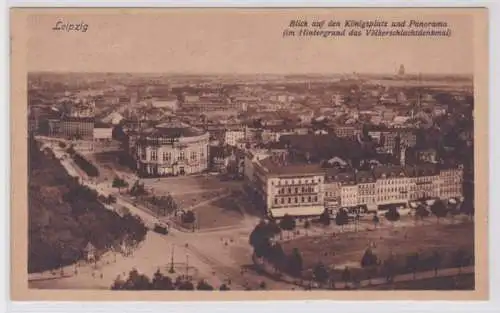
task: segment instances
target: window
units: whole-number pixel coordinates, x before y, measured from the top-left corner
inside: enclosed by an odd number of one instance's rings
[[[197,153],[194,151],[192,151],[190,155],[190,157],[191,161],[195,161],[197,158]]]
[[[295,187],[295,193],[298,193],[298,187]]]
[[[278,204],[278,198],[275,198],[274,201],[275,204]]]
[[[284,202],[284,198],[281,198],[280,201],[281,204],[285,203]]]
[[[298,197],[295,197],[294,201],[295,199],[295,203],[298,203]]]
[[[312,200],[311,196],[308,196],[308,202],[311,202]]]
[[[318,201],[318,197],[316,196],[314,196],[313,200],[314,198],[314,202],[317,202]]]
[[[292,193],[292,190],[289,186],[287,190],[289,194]]]
[[[184,161],[185,159],[185,151],[181,150],[179,154],[178,160],[180,161]]]
[[[170,160],[171,162],[171,153],[169,152],[163,152],[163,161],[169,162]]]
[[[292,203],[291,202],[291,198],[289,196],[288,198],[288,204]]]
[[[305,198],[303,197],[301,197],[301,201],[302,203],[305,202]]]
[[[151,159],[152,161],[156,161],[157,159],[157,151],[155,150],[151,150],[151,155],[150,153]]]

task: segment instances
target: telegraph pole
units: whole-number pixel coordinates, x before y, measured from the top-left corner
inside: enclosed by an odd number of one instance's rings
[[[171,259],[171,263],[169,271],[169,273],[175,273],[174,267],[173,263],[174,265],[174,246],[172,243]]]

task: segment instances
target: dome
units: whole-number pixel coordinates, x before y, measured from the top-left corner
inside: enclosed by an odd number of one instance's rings
[[[193,137],[203,135],[205,132],[202,130],[181,122],[168,122],[162,123],[157,125],[153,128],[147,131],[148,135],[171,138],[188,137]]]

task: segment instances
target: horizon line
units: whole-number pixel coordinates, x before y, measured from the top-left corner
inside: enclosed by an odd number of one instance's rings
[[[211,76],[222,75],[226,76],[249,75],[255,76],[262,75],[288,76],[297,75],[314,75],[323,76],[346,75],[380,75],[399,76],[398,73],[390,72],[360,72],[356,71],[346,72],[334,72],[330,73],[324,72],[292,72],[288,73],[276,72],[267,72],[262,73],[254,72],[239,72],[235,73],[227,72],[173,72],[165,71],[167,72],[145,71],[85,71],[63,70],[34,70],[26,72],[29,74],[45,73],[56,74],[137,74],[160,75],[188,75]],[[433,75],[438,76],[448,76],[452,75],[463,76],[474,76],[474,72],[406,72],[403,76]]]

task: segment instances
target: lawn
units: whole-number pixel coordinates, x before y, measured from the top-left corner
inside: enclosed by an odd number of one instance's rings
[[[397,282],[392,284],[388,284],[372,287],[368,289],[381,290],[474,290],[475,284],[475,279],[474,274],[462,274],[464,275],[457,276],[441,277],[402,282]]]
[[[442,257],[442,267],[449,267],[454,252],[459,248],[463,248],[469,255],[473,255],[474,247],[474,227],[473,222],[449,225],[431,225],[413,226],[401,228],[381,228],[373,231],[341,233],[335,236],[314,236],[297,238],[283,243],[283,248],[288,255],[293,248],[298,248],[303,258],[305,272],[309,271],[320,261],[329,267],[333,267],[339,272],[347,266],[353,271],[358,271],[360,267],[360,261],[366,249],[371,246],[380,261],[385,261],[391,253],[394,255],[398,268],[403,271],[406,256],[411,253],[419,252],[422,266],[421,270],[428,269],[428,263],[425,263],[434,251],[438,251]],[[359,275],[365,276],[364,272],[359,271]]]
[[[240,223],[244,217],[244,213],[239,204],[233,197],[229,196],[215,200],[205,205],[198,206],[195,211],[197,219],[197,224],[200,229],[206,229],[236,225]]]

